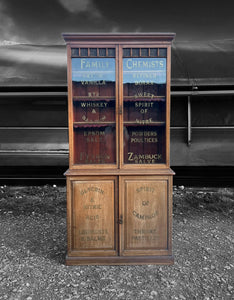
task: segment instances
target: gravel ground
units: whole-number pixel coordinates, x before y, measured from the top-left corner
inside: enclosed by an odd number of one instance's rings
[[[17,187],[7,186],[0,187],[0,299],[14,300],[19,299],[35,300],[44,299],[148,299],[234,299],[234,286],[233,277],[234,257],[233,253],[234,245],[233,229],[234,205],[234,189],[199,189],[179,187],[174,187],[173,243],[175,262],[173,266],[146,265],[142,266],[65,266],[66,242],[66,187],[46,186]]]

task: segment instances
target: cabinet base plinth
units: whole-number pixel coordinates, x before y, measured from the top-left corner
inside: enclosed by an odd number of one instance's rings
[[[66,265],[70,266],[75,265],[144,265],[151,264],[166,265],[170,265],[174,264],[174,256],[123,256],[109,257],[111,256],[105,257],[68,257],[67,255],[66,260]]]

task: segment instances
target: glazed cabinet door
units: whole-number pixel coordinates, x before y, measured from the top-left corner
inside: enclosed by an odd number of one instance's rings
[[[168,166],[169,128],[169,110],[169,96],[168,91],[169,85],[167,56],[168,52],[167,47],[163,48],[155,47],[135,47],[122,49],[122,60],[123,108],[123,119],[121,123],[123,126],[121,131],[123,144],[123,155],[122,162],[124,168],[139,168],[139,165],[149,168],[162,168]]]
[[[112,176],[113,177],[101,177],[97,178],[93,177],[80,177],[68,179],[68,187],[70,194],[68,197],[68,216],[67,216],[69,232],[68,233],[68,250],[69,256],[113,256],[117,255],[117,227],[115,222],[117,213],[116,196],[116,177]]]
[[[120,234],[121,238],[120,243],[120,255],[124,256],[151,255],[171,255],[171,220],[172,208],[170,192],[169,191],[172,187],[170,176],[138,176],[130,177],[120,177],[121,201],[121,206],[120,211],[122,223],[120,226]]]
[[[117,161],[116,143],[117,141],[116,108],[118,104],[118,91],[116,79],[117,66],[116,59],[116,49],[114,48],[91,46],[93,47],[79,47],[71,48],[70,75],[71,79],[69,88],[70,102],[70,114],[69,121],[70,127],[71,155],[70,159],[71,167],[78,168],[91,168],[95,167],[110,168],[116,167]]]

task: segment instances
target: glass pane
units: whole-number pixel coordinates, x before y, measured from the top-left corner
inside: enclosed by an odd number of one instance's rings
[[[150,51],[150,56],[153,57],[157,57],[158,55],[158,48],[151,48]]]
[[[80,56],[88,56],[88,48],[80,48]]]
[[[124,48],[123,51],[123,56],[126,57],[130,57],[131,55],[131,49],[129,48]]]
[[[99,56],[106,56],[106,49],[104,48],[99,48]]]
[[[90,48],[90,56],[97,56],[97,48]]]
[[[140,49],[138,48],[132,48],[132,56],[137,57],[139,57],[140,53]]]
[[[108,48],[108,56],[115,57],[115,48]]]
[[[165,48],[160,48],[159,51],[159,56],[162,57],[166,57],[167,55],[167,49]]]
[[[142,48],[141,51],[141,56],[144,57],[150,56],[149,55],[149,49],[147,48]]]
[[[79,48],[72,48],[71,51],[71,55],[72,57],[79,56]]]
[[[139,126],[141,125],[136,126],[126,125],[124,128],[124,164],[150,164],[165,163],[165,147],[164,143],[165,137],[165,126]]]
[[[116,159],[115,140],[115,126],[108,126],[102,125],[90,126],[82,127],[78,125],[74,125],[74,160],[75,164],[99,164],[114,163]]]
[[[150,164],[165,163],[165,149],[166,139],[165,135],[166,109],[166,58],[123,58],[123,73],[124,95],[124,163],[131,164]]]
[[[84,122],[88,123],[93,122],[114,122],[115,120],[115,103],[114,99],[112,100],[100,100],[86,99],[84,98],[83,100],[79,100],[75,99],[73,103],[74,119],[75,122]]]
[[[105,96],[115,96],[115,58],[72,58],[72,72],[73,92],[73,96],[86,96],[90,97]]]
[[[72,58],[72,81],[73,103],[74,149],[74,160],[75,164],[93,164],[116,163],[115,131],[116,129],[115,121],[115,58]]]

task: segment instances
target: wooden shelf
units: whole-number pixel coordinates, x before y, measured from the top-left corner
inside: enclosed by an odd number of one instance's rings
[[[133,101],[156,101],[154,102],[158,101],[162,101],[164,102],[166,101],[166,97],[164,96],[156,96],[150,97],[144,96],[146,97],[142,96],[124,96],[124,102]]]
[[[73,96],[73,101],[96,101],[94,102],[99,101],[115,101],[115,97],[113,96],[97,96],[93,97],[87,96]]]
[[[144,125],[151,126],[165,126],[166,123],[164,122],[146,122],[149,120],[138,120],[141,121],[139,122],[133,121],[134,122],[129,121],[125,121],[124,124],[124,125],[129,126],[140,126]],[[142,121],[142,123],[140,123],[140,122]]]
[[[88,127],[102,127],[111,126],[115,126],[116,123],[114,122],[100,122],[96,121],[98,122],[73,122],[73,124],[74,128],[83,127],[83,128]]]

